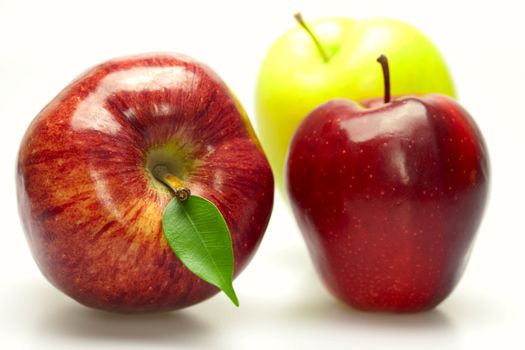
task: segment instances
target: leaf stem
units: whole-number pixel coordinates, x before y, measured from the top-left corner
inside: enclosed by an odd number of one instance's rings
[[[328,62],[329,58],[325,50],[315,34],[314,33],[306,23],[303,18],[301,14],[302,13],[297,12],[294,16],[296,20],[303,28],[308,34],[311,38],[316,46],[324,62]]]
[[[154,177],[165,185],[172,190],[176,198],[183,202],[187,200],[190,197],[191,193],[190,189],[184,186],[180,180],[175,175],[171,174],[167,166],[165,165],[158,165],[154,167],[152,172]]]

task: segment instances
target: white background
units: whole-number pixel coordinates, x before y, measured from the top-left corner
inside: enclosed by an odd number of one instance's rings
[[[373,349],[377,348],[400,349],[524,349],[525,277],[524,179],[525,123],[525,25],[522,1],[403,1],[240,1],[236,2],[218,1],[10,1],[0,0],[0,189],[1,218],[0,251],[0,349],[70,349],[99,347],[103,349],[290,349]],[[453,294],[434,311],[415,315],[388,315],[357,312],[339,305],[327,294],[314,273],[303,242],[291,215],[278,194],[271,223],[256,257],[235,283],[242,305],[238,310],[222,294],[197,306],[179,312],[142,316],[113,315],[87,309],[58,292],[45,281],[32,259],[20,225],[16,208],[14,172],[16,155],[20,140],[27,126],[40,109],[73,78],[90,66],[116,56],[152,51],[175,51],[192,55],[213,67],[237,94],[253,118],[254,90],[258,67],[272,41],[295,23],[292,14],[300,9],[306,19],[337,15],[361,18],[383,16],[403,19],[419,27],[433,39],[446,58],[454,76],[461,103],[471,112],[484,133],[491,154],[493,179],[490,202],[465,275]]]

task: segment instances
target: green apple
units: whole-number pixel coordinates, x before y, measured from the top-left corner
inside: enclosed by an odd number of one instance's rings
[[[256,111],[257,125],[263,146],[268,156],[280,189],[283,194],[283,169],[286,153],[294,131],[305,116],[312,110],[321,104],[334,98],[347,98],[358,101],[364,99],[383,96],[383,77],[377,67],[376,59],[381,53],[389,57],[392,86],[392,95],[440,93],[454,97],[454,86],[445,62],[439,51],[429,38],[412,26],[399,20],[385,19],[354,20],[346,18],[328,18],[297,26],[277,39],[269,51],[262,64],[259,75],[256,94]],[[302,19],[297,14],[296,19],[301,23]]]

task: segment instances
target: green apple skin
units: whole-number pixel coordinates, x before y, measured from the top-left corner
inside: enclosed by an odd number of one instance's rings
[[[279,38],[270,49],[262,64],[259,75],[256,93],[256,111],[257,125],[263,146],[272,166],[280,190],[284,195],[283,180],[283,168],[288,147],[295,129],[307,114],[321,104],[335,98],[347,98],[357,101],[382,96],[384,92],[383,74],[376,60],[383,53],[389,58],[393,96],[402,95],[437,93],[455,97],[454,85],[446,64],[438,49],[427,36],[412,26],[399,20],[385,19],[354,20],[346,18],[329,18],[308,23],[327,53],[329,60],[325,62],[311,38],[303,28],[298,25]]]

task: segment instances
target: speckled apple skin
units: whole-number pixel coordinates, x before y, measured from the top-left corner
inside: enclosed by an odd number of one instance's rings
[[[484,210],[489,184],[489,167],[487,151],[481,133],[468,113],[450,98],[438,95],[429,95],[422,97],[401,97],[387,104],[377,100],[366,102],[364,108],[346,100],[334,100],[319,107],[308,116],[295,133],[288,156],[286,179],[291,206],[320,276],[330,291],[340,300],[358,309],[378,311],[414,312],[433,308],[449,295],[457,283],[463,271]]]
[[[19,212],[32,253],[40,269],[50,282],[69,296],[90,307],[119,312],[147,312],[172,310],[195,304],[214,295],[219,290],[194,275],[177,259],[164,238],[161,224],[162,212],[173,195],[154,179],[146,161],[150,150],[165,149],[182,181],[193,193],[209,199],[219,208],[231,230],[235,262],[235,277],[246,266],[260,243],[272,210],[274,187],[272,172],[242,107],[219,77],[208,67],[188,57],[175,54],[148,54],[109,61],[89,70],[61,92],[33,121],[22,140],[17,165],[17,188]]]

